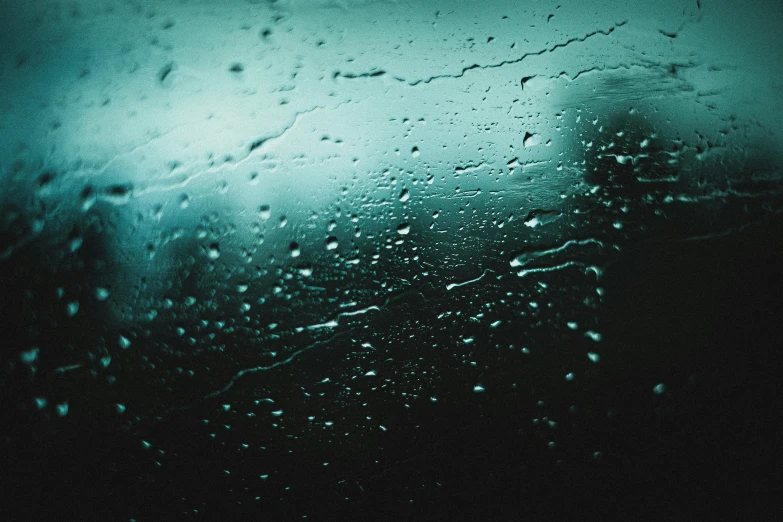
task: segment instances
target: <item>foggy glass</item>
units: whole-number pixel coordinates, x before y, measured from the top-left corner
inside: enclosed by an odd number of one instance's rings
[[[619,520],[652,513],[675,518],[711,509],[746,516],[771,515],[774,459],[777,391],[781,276],[781,153],[783,10],[780,4],[756,1],[530,2],[292,0],[10,1],[0,2],[0,257],[2,482],[7,512],[115,519],[268,515],[290,519],[493,519],[587,513]]]

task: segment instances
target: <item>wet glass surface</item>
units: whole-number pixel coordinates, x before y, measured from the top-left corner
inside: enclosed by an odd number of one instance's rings
[[[552,2],[383,2],[340,0],[54,2],[0,2],[0,101],[0,435],[3,511],[27,518],[154,520],[178,518],[395,519],[693,519],[707,512],[732,518],[775,518],[781,441],[779,389],[783,276],[781,170],[783,8],[761,2],[687,1],[562,3]]]

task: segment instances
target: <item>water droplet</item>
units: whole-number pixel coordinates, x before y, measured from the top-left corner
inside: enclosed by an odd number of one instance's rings
[[[289,247],[289,249],[291,257],[295,258],[300,256],[301,252],[298,243],[294,242],[292,242]]]
[[[158,74],[158,79],[161,84],[165,84],[166,80],[176,68],[176,65],[173,61],[164,65],[161,69]]]
[[[410,193],[407,189],[403,189],[399,197],[400,202],[404,202],[403,203],[408,201],[410,197]]]
[[[122,205],[129,202],[133,193],[133,185],[113,185],[104,190],[103,198],[115,205]]]
[[[602,336],[599,332],[591,331],[593,330],[589,330],[585,332],[585,336],[591,339],[596,342],[600,342],[602,340]]]
[[[117,403],[115,406],[117,413],[121,414],[125,412],[126,410],[126,406],[120,403]]]
[[[483,386],[479,385],[475,385],[472,390],[476,393],[481,393],[485,391],[485,389]]]
[[[600,360],[600,356],[598,353],[592,352],[588,352],[587,357],[588,355],[589,360],[594,363],[598,363]]]
[[[120,347],[123,349],[128,349],[131,345],[131,341],[125,336],[121,334],[120,334],[118,338],[118,342]]]
[[[407,223],[406,223],[399,225],[396,230],[398,234],[403,235],[408,235],[410,232],[410,225]]]
[[[281,410],[271,411],[271,415],[278,417],[282,415],[283,414],[283,410]]]
[[[61,417],[63,417],[67,415],[69,410],[69,406],[67,402],[62,402],[64,403],[61,403],[56,406],[56,410],[57,414]]]
[[[75,316],[79,309],[79,302],[77,301],[72,301],[67,304],[67,313],[69,317],[71,317]]]
[[[327,238],[326,245],[327,250],[334,250],[338,248],[338,241],[336,237],[332,236],[331,236]]]
[[[411,151],[411,153],[414,158],[418,158],[420,155],[420,151],[418,147],[416,146],[414,146]]]
[[[97,300],[100,301],[104,301],[108,298],[110,294],[108,289],[101,287],[97,287],[95,290],[95,295]]]
[[[93,206],[97,199],[96,191],[90,186],[86,186],[83,190],[80,197],[81,201],[81,206],[83,211],[87,211]]]
[[[574,373],[573,372],[569,372],[569,373],[565,375],[565,380],[568,381],[573,381],[575,377]]]
[[[23,364],[27,364],[29,365],[34,363],[38,358],[40,349],[36,347],[29,350],[24,351],[20,353],[20,359]]]
[[[220,257],[220,251],[219,244],[216,242],[210,245],[207,254],[209,259],[214,260]]]
[[[658,383],[653,389],[654,393],[660,395],[664,393],[666,389],[666,386],[662,383]]]
[[[71,238],[68,243],[68,247],[71,253],[75,252],[82,246],[83,242],[83,238],[81,236],[77,236]]]
[[[268,220],[271,216],[271,209],[269,205],[261,205],[259,208],[259,216],[264,220]]]

